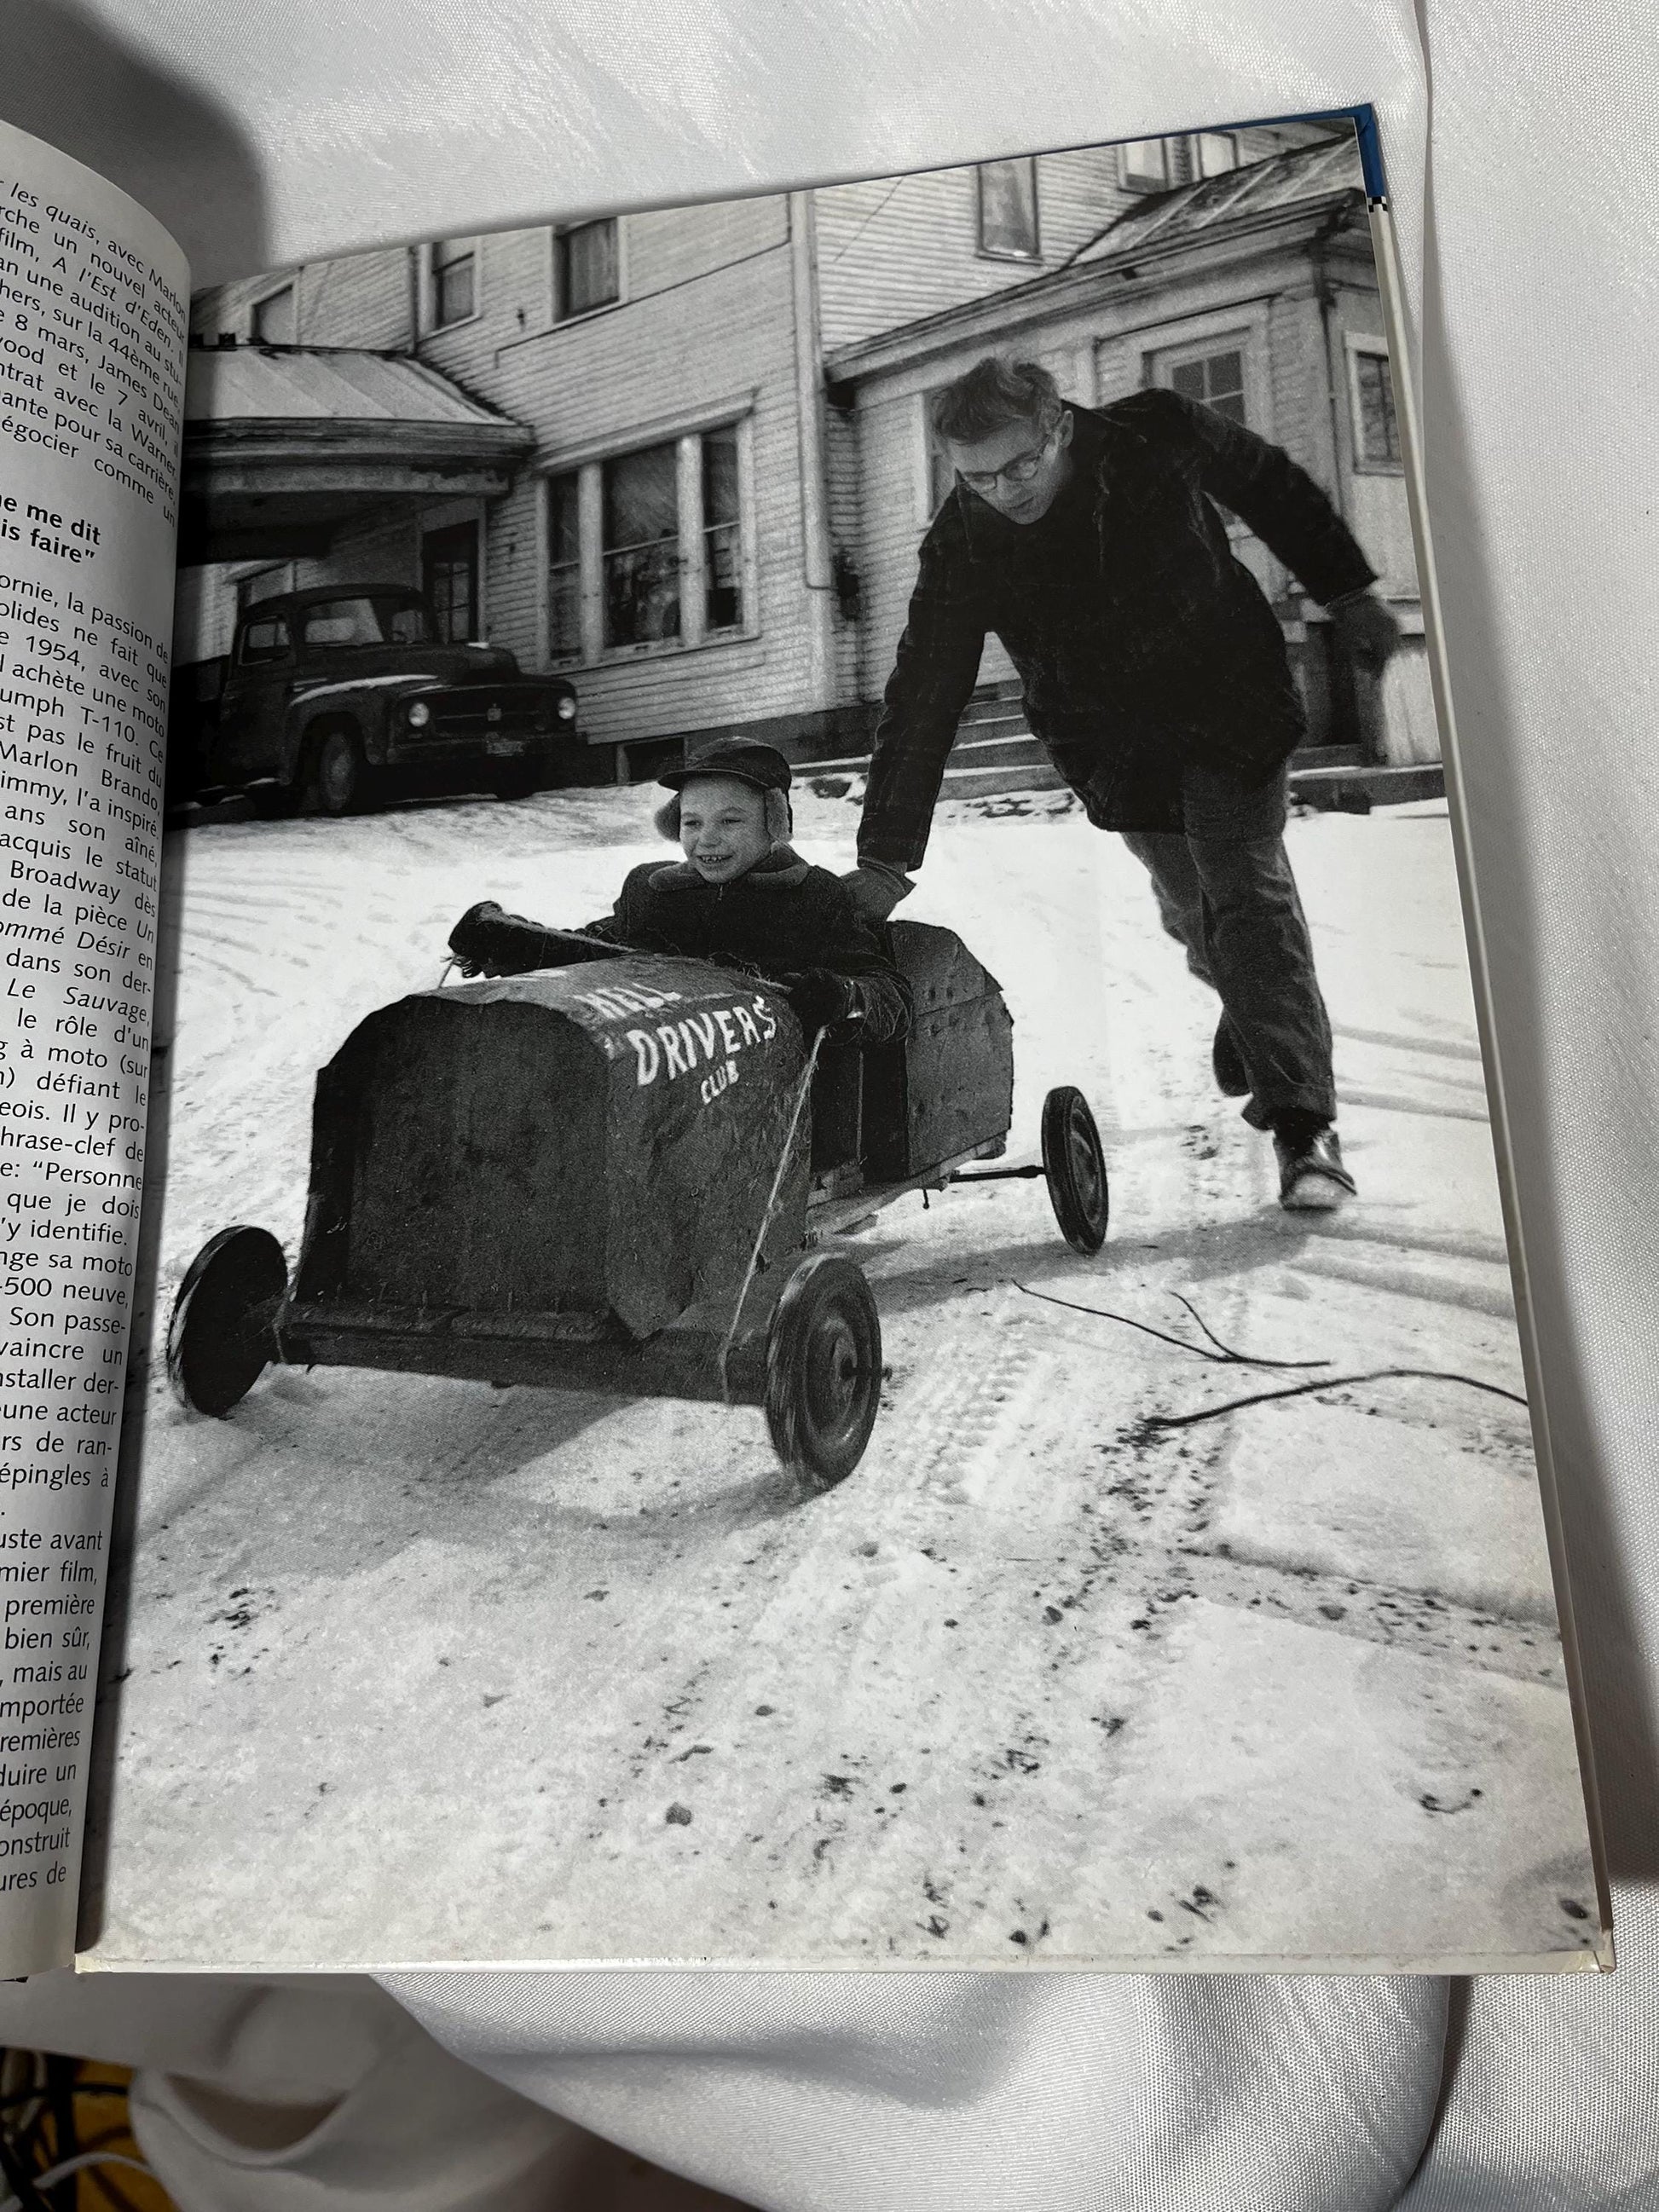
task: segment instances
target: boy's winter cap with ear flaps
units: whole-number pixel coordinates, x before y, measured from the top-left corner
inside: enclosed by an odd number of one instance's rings
[[[715,741],[681,766],[664,771],[657,780],[674,793],[653,818],[659,833],[672,842],[679,837],[680,789],[684,784],[699,777],[720,776],[746,783],[765,795],[767,827],[775,844],[781,844],[792,834],[793,820],[787,793],[792,781],[792,765],[781,751],[759,741],[734,737]]]
[[[747,783],[763,791],[787,792],[792,783],[792,764],[781,751],[763,743],[735,736],[716,741],[678,767],[664,771],[657,781],[677,792],[688,781],[701,776],[725,776]]]

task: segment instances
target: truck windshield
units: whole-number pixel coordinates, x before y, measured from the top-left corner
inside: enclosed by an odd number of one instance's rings
[[[399,595],[365,594],[312,604],[300,614],[302,649],[308,652],[345,647],[420,644],[432,641],[431,623],[424,605]]]

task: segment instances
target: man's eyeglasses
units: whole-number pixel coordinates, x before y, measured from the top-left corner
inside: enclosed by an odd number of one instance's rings
[[[975,492],[982,495],[994,494],[1000,482],[1024,485],[1035,478],[1058,434],[1060,425],[1057,422],[1038,447],[1016,456],[999,469],[992,471],[958,471],[963,482]]]

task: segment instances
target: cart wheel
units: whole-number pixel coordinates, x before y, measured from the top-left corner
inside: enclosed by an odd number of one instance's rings
[[[1042,1164],[1053,1208],[1063,1236],[1073,1249],[1087,1256],[1099,1251],[1106,1237],[1109,1214],[1109,1194],[1104,1155],[1096,1122],[1085,1096],[1073,1086],[1060,1086],[1048,1092],[1042,1110],[1041,1136]]]
[[[792,1273],[774,1314],[768,1334],[765,1407],[771,1439],[781,1460],[819,1492],[832,1487],[853,1472],[866,1448],[878,1411],[882,1376],[882,1343],[878,1314],[868,1284],[858,1266],[837,1255],[819,1254],[805,1260]]]
[[[167,1347],[167,1369],[174,1394],[185,1408],[214,1417],[224,1416],[242,1399],[278,1352],[272,1323],[287,1285],[287,1270],[282,1247],[267,1231],[239,1225],[218,1232],[199,1252],[183,1279],[170,1319]]]

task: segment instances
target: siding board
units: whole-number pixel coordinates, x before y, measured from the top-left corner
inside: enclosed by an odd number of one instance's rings
[[[1041,258],[1034,262],[986,257],[977,251],[977,168],[974,165],[823,188],[815,192],[819,239],[821,313],[826,352],[958,303],[1028,282],[1060,264],[1140,198],[1120,185],[1115,149],[1096,148],[1036,157]]]

